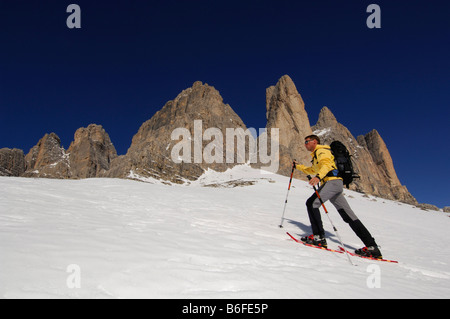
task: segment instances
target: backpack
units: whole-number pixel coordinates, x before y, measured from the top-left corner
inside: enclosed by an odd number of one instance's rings
[[[330,145],[331,151],[335,159],[335,163],[338,171],[337,176],[343,178],[343,183],[348,189],[354,178],[360,178],[360,176],[354,171],[350,153],[344,144],[339,141],[333,141]]]

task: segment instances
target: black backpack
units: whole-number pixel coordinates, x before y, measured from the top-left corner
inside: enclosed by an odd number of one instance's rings
[[[338,177],[341,177],[343,179],[343,183],[348,189],[354,178],[360,178],[360,176],[354,171],[350,153],[344,144],[339,141],[333,141],[330,145],[331,152],[335,158],[335,162],[338,170]]]

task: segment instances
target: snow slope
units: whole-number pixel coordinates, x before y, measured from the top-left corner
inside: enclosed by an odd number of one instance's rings
[[[188,185],[170,185],[115,179],[57,180],[0,177],[0,298],[301,298],[450,298],[450,219],[446,213],[425,211],[404,204],[345,191],[350,203],[359,217],[376,238],[385,258],[399,260],[399,265],[353,258],[353,267],[344,255],[306,247],[289,239],[285,232],[299,236],[311,232],[304,204],[313,191],[304,181],[294,180],[289,197],[283,230],[279,226],[289,178],[277,175],[265,175],[246,166],[239,166],[224,173],[209,171],[197,181]],[[328,205],[330,216],[348,247],[354,249],[363,246],[332,206]],[[327,217],[323,216],[330,248],[336,248],[338,244]],[[243,187],[231,187],[237,184],[251,184]]]

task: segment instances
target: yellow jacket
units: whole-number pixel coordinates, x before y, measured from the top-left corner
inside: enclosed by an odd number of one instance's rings
[[[296,169],[297,169],[309,175],[318,177],[321,181],[326,182],[330,180],[343,179],[335,176],[326,176],[330,171],[337,170],[334,157],[330,150],[330,147],[327,145],[317,145],[315,149],[311,154],[312,158],[312,166],[308,167],[304,165],[296,165]]]

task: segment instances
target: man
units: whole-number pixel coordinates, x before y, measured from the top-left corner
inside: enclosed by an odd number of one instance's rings
[[[315,186],[321,182],[318,192],[323,202],[330,201],[335,207],[345,222],[348,223],[357,236],[362,240],[366,247],[356,250],[355,253],[363,256],[377,258],[382,258],[381,253],[374,239],[366,228],[352,210],[343,194],[343,182],[342,178],[337,176],[338,172],[334,159],[329,146],[325,145],[320,145],[320,138],[315,135],[310,135],[305,138],[305,148],[311,152],[312,160],[312,166],[308,167],[294,162],[295,168],[309,175],[313,176],[308,184]],[[307,237],[302,237],[301,240],[309,244],[318,246],[327,247],[327,243],[319,209],[321,203],[315,192],[306,202],[307,209],[312,229],[313,234]]]

